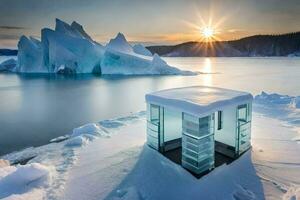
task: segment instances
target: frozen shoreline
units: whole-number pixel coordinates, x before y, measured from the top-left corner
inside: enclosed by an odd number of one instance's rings
[[[241,158],[229,165],[223,165],[201,179],[197,180],[179,166],[171,162],[159,154],[144,146],[145,138],[145,113],[141,112],[127,117],[103,121],[96,125],[89,125],[76,130],[71,138],[59,143],[53,143],[40,147],[28,149],[18,153],[9,154],[3,157],[11,161],[30,156],[37,156],[28,163],[39,163],[55,170],[48,172],[51,179],[45,184],[34,186],[28,190],[35,198],[33,190],[42,196],[51,199],[80,199],[84,198],[93,199],[137,199],[144,198],[155,199],[159,197],[178,199],[188,196],[190,199],[203,197],[237,199],[294,199],[299,198],[300,173],[300,159],[298,155],[300,151],[299,137],[300,113],[297,106],[297,98],[287,96],[263,94],[255,98],[253,122],[252,151],[245,154]],[[29,192],[19,193],[19,197],[25,197]],[[13,191],[10,196],[6,194],[10,199],[14,199]],[[218,186],[218,193],[213,189]],[[3,180],[0,175],[0,185]]]

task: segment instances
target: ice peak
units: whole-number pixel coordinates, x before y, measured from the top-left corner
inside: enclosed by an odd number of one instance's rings
[[[94,42],[92,38],[86,33],[82,25],[78,23],[75,21],[73,21],[71,25],[71,28],[75,31],[76,31],[84,38],[91,41],[92,42]]]
[[[18,48],[21,48],[19,47],[24,45],[28,47],[28,46],[32,46],[37,47],[40,43],[41,42],[31,36],[29,37],[24,36],[26,35],[22,35],[20,38],[19,42],[18,43]]]
[[[57,18],[54,20],[56,21],[55,26],[55,31],[61,31],[66,32],[64,31],[69,30],[71,29],[70,25],[63,21]]]
[[[131,52],[133,51],[131,46],[126,39],[124,35],[125,34],[123,34],[119,32],[115,38],[110,40],[106,47],[108,49],[109,49],[125,52]]]
[[[123,33],[119,32],[115,38],[115,39],[120,40],[122,40],[127,42],[127,41]]]
[[[72,29],[73,28],[77,28],[75,29],[79,28],[77,29],[83,29],[82,25],[75,21],[74,20],[71,24]]]
[[[84,31],[81,25],[75,22],[76,23],[72,22],[73,26],[57,18],[56,17],[56,22],[55,31],[74,37],[80,38],[84,38],[89,39],[85,37],[87,36],[89,37]],[[82,34],[85,33],[85,35]]]

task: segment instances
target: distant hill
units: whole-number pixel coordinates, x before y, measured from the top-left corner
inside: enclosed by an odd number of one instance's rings
[[[226,41],[220,41],[212,42],[210,46],[208,43],[202,42],[188,42],[176,45],[169,46],[165,45],[159,46],[152,46],[146,47],[153,53],[159,54],[157,55],[174,57],[178,56],[183,57],[202,57],[206,56],[213,57],[244,57],[267,56],[300,56],[300,32],[294,32],[296,33],[291,33],[279,35],[257,35],[243,38],[238,40]]]
[[[0,49],[0,56],[16,56],[18,52],[18,50],[6,49]]]

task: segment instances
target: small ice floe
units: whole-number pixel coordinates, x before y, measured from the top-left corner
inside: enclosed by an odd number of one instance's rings
[[[51,138],[50,143],[54,143],[55,142],[56,143],[61,142],[69,138],[71,136],[69,135],[63,135],[65,136],[60,136],[52,139]]]

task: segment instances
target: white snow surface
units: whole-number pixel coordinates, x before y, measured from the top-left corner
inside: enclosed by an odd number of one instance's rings
[[[47,182],[49,186],[40,186],[37,190],[41,192],[32,195],[38,199],[128,199],[132,200],[139,199],[226,199],[234,200],[265,199],[275,200],[273,199],[294,200],[299,199],[300,183],[300,144],[296,138],[300,138],[300,110],[290,105],[297,98],[283,95],[263,93],[255,97],[253,105],[252,136],[251,140],[252,149],[229,165],[222,165],[200,179],[194,177],[182,167],[172,162],[156,151],[145,145],[146,135],[146,125],[145,112],[110,120],[105,120],[98,123],[86,125],[74,130],[72,135],[68,139],[58,143],[53,143],[40,147],[27,149],[23,151],[9,154],[3,157],[13,163],[21,159],[35,156],[26,166],[36,162],[46,166],[51,166],[55,169],[51,173],[51,181]],[[88,141],[85,145],[65,145],[77,137],[81,137]],[[18,189],[8,197],[16,195],[25,198],[28,192],[23,193]],[[3,190],[0,195],[4,196]]]
[[[241,104],[247,102],[252,101],[253,97],[250,93],[220,88],[215,87],[199,86],[192,86],[190,87],[176,88],[158,91],[146,95],[146,101],[152,103],[166,107],[177,109],[196,116],[201,116],[207,113],[216,111],[225,106]]]
[[[8,61],[0,64],[0,71],[7,71],[25,73],[86,73],[109,74],[140,75],[154,74],[181,75],[196,75],[197,73],[186,71],[182,71],[174,67],[170,66],[158,56],[153,57],[147,49],[142,46],[136,46],[133,48],[127,41],[125,37],[122,33],[118,33],[114,39],[111,39],[105,47],[95,41],[86,33],[81,25],[74,21],[71,25],[56,18],[56,25],[54,30],[47,28],[42,29],[41,34],[41,41],[33,37],[22,36],[19,41],[18,46],[18,57],[17,62]]]
[[[0,199],[42,199],[44,191],[42,188],[45,188],[49,183],[51,179],[50,174],[51,171],[49,167],[42,165],[38,163],[27,164],[29,165],[8,166],[0,168]]]

